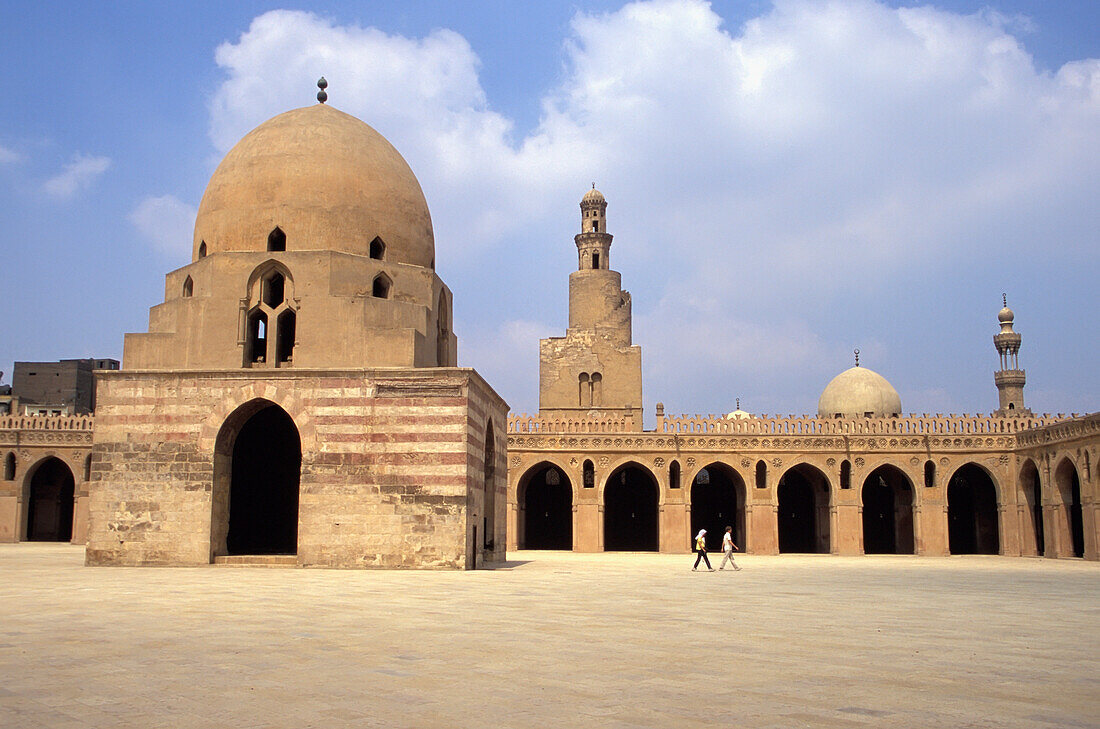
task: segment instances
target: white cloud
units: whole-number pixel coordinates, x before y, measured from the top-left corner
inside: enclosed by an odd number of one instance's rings
[[[62,172],[46,181],[43,186],[45,192],[57,198],[70,198],[78,191],[90,187],[111,165],[111,158],[104,156],[94,156],[82,154],[75,154],[72,161],[65,166]]]
[[[197,212],[196,208],[183,202],[171,194],[157,197],[147,197],[131,212],[128,218],[146,240],[159,252],[171,258],[180,258],[187,260],[190,256],[195,220]]]
[[[0,164],[9,164],[17,162],[22,159],[22,155],[14,150],[0,145]]]
[[[432,206],[441,271],[493,266],[534,276],[566,275],[578,199],[591,179],[608,195],[615,262],[633,293],[639,333],[646,338],[645,361],[660,363],[647,383],[647,398],[699,402],[682,381],[717,382],[744,356],[771,367],[769,379],[759,367],[742,375],[775,384],[775,396],[806,400],[848,363],[851,347],[874,340],[893,343],[871,367],[912,368],[913,392],[934,392],[915,357],[936,355],[874,316],[877,308],[892,307],[900,318],[921,310],[931,341],[978,297],[995,298],[1042,248],[1047,261],[1096,267],[1097,193],[1100,189],[1100,59],[1079,60],[1050,73],[1039,71],[1015,34],[1030,30],[1023,20],[985,12],[965,16],[925,6],[894,8],[869,0],[781,0],[768,12],[732,32],[709,4],[696,0],[654,0],[629,4],[614,13],[576,15],[564,47],[566,73],[559,87],[545,91],[538,128],[518,138],[512,121],[493,110],[478,79],[479,59],[464,38],[443,29],[416,40],[356,26],[340,26],[305,12],[274,11],[258,17],[238,41],[218,48],[217,61],[228,74],[211,107],[211,137],[222,151],[266,117],[310,101],[315,77],[326,74],[332,104],[362,118],[387,136],[411,163]],[[534,319],[523,276],[501,277],[483,309],[491,317],[502,298],[516,317]],[[490,351],[493,326],[480,325],[485,341],[463,343],[475,351]],[[696,360],[694,342],[718,349]],[[808,386],[805,366],[820,361]],[[902,394],[908,410],[925,408]],[[1031,278],[1028,286],[1056,286]]]

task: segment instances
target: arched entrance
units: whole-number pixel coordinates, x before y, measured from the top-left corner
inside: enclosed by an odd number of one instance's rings
[[[706,539],[708,550],[717,552],[721,550],[722,538],[727,526],[733,526],[733,540],[741,549],[745,549],[745,484],[740,475],[728,465],[716,462],[701,469],[692,483],[690,496],[691,512],[691,528],[689,549],[694,547],[694,536],[701,529],[707,529]]]
[[[301,444],[298,430],[290,416],[280,407],[266,400],[254,400],[238,408],[223,424],[215,446],[215,485],[212,539],[215,555],[297,554],[298,510],[301,463]]]
[[[551,550],[571,550],[573,546],[572,528],[573,524],[572,485],[563,470],[552,464],[544,462],[531,467],[521,478],[517,488],[517,498],[519,510],[517,542],[520,549]]]
[[[865,479],[861,494],[863,510],[862,515],[864,554],[914,554],[913,504],[914,494],[910,481],[900,469],[892,465],[887,464],[878,467]]]
[[[72,537],[75,485],[74,477],[69,467],[61,460],[55,457],[49,457],[42,461],[30,472],[26,498],[27,510],[26,537],[27,541],[70,541]]]
[[[786,471],[780,480],[777,491],[778,507],[777,511],[779,551],[783,553],[828,553],[830,549],[829,517],[830,495],[828,478],[822,471],[808,464],[799,464]]]
[[[997,490],[991,478],[986,471],[976,464],[970,463],[959,468],[951,478],[948,487],[948,526],[949,550],[951,554],[999,554]]]
[[[1045,556],[1045,540],[1041,489],[1038,470],[1034,462],[1029,458],[1021,469],[1020,482],[1024,502],[1028,511],[1023,520],[1024,527],[1023,542],[1024,553]]]
[[[632,462],[616,468],[609,476],[604,491],[604,551],[657,551],[659,547],[658,506],[659,495],[657,481],[649,470]]]
[[[1065,545],[1062,550],[1064,556],[1084,557],[1084,540],[1083,517],[1079,475],[1074,465],[1067,457],[1061,461],[1055,472],[1055,481],[1064,516],[1061,527]]]

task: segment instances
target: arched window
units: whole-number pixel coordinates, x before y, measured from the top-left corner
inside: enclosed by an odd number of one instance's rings
[[[600,253],[592,253],[592,269],[597,271],[600,267]]]
[[[4,479],[10,481],[15,479],[16,473],[16,458],[14,453],[9,452],[5,458],[4,467]]]
[[[372,289],[372,295],[376,298],[386,299],[389,298],[391,287],[391,280],[383,272],[374,278]]]
[[[759,460],[756,465],[755,474],[755,478],[756,488],[766,488],[767,482],[767,466],[763,460]]]
[[[927,489],[935,486],[935,463],[931,460],[927,460],[924,466],[924,484]]]
[[[245,353],[246,365],[266,362],[267,342],[267,314],[259,309],[254,309],[249,315]]]
[[[705,467],[698,472],[695,479],[695,483],[705,485],[710,483],[710,475],[709,471]]]
[[[594,488],[594,463],[589,459],[583,463],[583,474],[582,482],[584,488]]]
[[[582,373],[578,377],[579,384],[578,397],[578,407],[591,407],[591,392],[590,377],[588,373]]]
[[[182,294],[184,298],[188,298],[192,297],[193,293],[193,281],[191,277],[187,276],[183,284]]]
[[[670,488],[675,489],[679,489],[680,487],[681,467],[677,460],[672,460],[669,466],[669,478]]]
[[[198,258],[202,258],[206,257],[207,253],[207,247],[205,241],[201,241],[198,252]]]
[[[384,257],[386,246],[383,240],[379,237],[375,237],[371,242],[370,247],[370,258],[378,260],[384,260]]]
[[[451,361],[449,355],[449,320],[446,297],[442,291],[440,294],[437,309],[437,362],[438,366],[442,367],[451,366]]]
[[[268,237],[267,246],[268,251],[286,251],[286,235],[277,225],[271,232]]]
[[[268,306],[274,309],[284,302],[285,294],[285,279],[281,273],[274,271],[263,279],[261,298],[263,302]]]
[[[851,464],[849,460],[845,459],[841,464],[840,479],[840,485],[841,489],[851,489]]]
[[[592,389],[591,404],[592,407],[599,407],[602,403],[602,374],[598,373],[593,373],[591,376],[591,385]]]
[[[293,349],[295,344],[296,314],[292,309],[286,309],[279,314],[277,321],[277,336],[276,340],[277,366],[284,366],[293,362]]]

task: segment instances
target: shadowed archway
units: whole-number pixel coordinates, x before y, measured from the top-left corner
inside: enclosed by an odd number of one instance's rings
[[[604,492],[604,551],[657,551],[659,546],[658,504],[659,496],[657,481],[649,470],[635,463],[627,463],[615,469],[608,478]]]
[[[517,498],[519,509],[517,543],[519,549],[548,550],[571,550],[573,546],[572,524],[573,520],[572,485],[564,471],[555,465],[543,462],[532,467],[521,477],[517,487]]]
[[[828,478],[821,470],[808,464],[797,464],[782,475],[777,490],[777,524],[779,548],[780,553],[829,553],[831,548],[830,533],[830,494]]]
[[[998,515],[997,490],[989,474],[977,464],[969,463],[959,468],[950,479],[947,493],[948,503],[948,526],[949,550],[951,554],[998,554],[1000,549]]]
[[[212,549],[216,555],[297,554],[299,489],[302,453],[298,429],[287,412],[270,401],[257,399],[243,405],[227,418],[218,435],[215,448],[215,489],[212,528]]]
[[[692,483],[690,496],[691,510],[691,528],[689,549],[694,548],[694,536],[701,529],[707,529],[706,542],[709,551],[720,552],[724,533],[727,526],[733,526],[733,542],[745,550],[745,513],[746,489],[743,479],[734,469],[724,463],[714,462],[701,469]]]
[[[1059,556],[1084,557],[1084,540],[1083,515],[1079,475],[1075,466],[1068,458],[1064,458],[1055,470],[1055,481],[1058,499],[1061,505],[1062,518],[1059,527],[1062,533],[1064,545]]]
[[[72,539],[75,484],[73,473],[66,463],[55,457],[48,457],[30,471],[26,502],[27,508],[26,539],[30,541],[68,541]]]
[[[863,511],[862,515],[864,554],[914,554],[913,508],[914,492],[911,482],[900,469],[893,465],[885,464],[872,471],[864,481],[861,494]]]
[[[1045,556],[1045,532],[1041,488],[1038,470],[1034,461],[1028,459],[1022,467],[1019,482],[1027,512],[1023,520],[1024,533],[1021,535],[1024,554],[1032,554],[1038,556]]]

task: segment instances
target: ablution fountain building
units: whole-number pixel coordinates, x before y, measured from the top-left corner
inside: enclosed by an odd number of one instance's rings
[[[1097,559],[1100,530],[1100,415],[1035,415],[1025,407],[1013,311],[1003,307],[996,336],[998,409],[990,415],[905,416],[899,395],[884,377],[857,363],[825,386],[815,415],[764,418],[738,410],[724,416],[671,416],[658,402],[653,430],[643,429],[641,351],[632,341],[631,299],[611,265],[606,199],[594,187],[581,198],[576,270],[569,275],[569,323],[565,336],[540,341],[539,413],[516,415],[475,371],[458,367],[450,291],[436,273],[432,220],[417,180],[397,150],[364,122],[320,103],[274,117],[243,137],[217,168],[199,205],[191,263],[167,275],[164,302],[151,309],[148,332],[126,335],[122,369],[99,372],[94,416],[0,415],[0,541],[57,540],[86,544],[87,563],[193,565],[236,561],[348,567],[472,568],[504,559],[506,549],[688,551],[694,530],[705,527],[716,540],[728,524],[747,552],[991,554]]]

